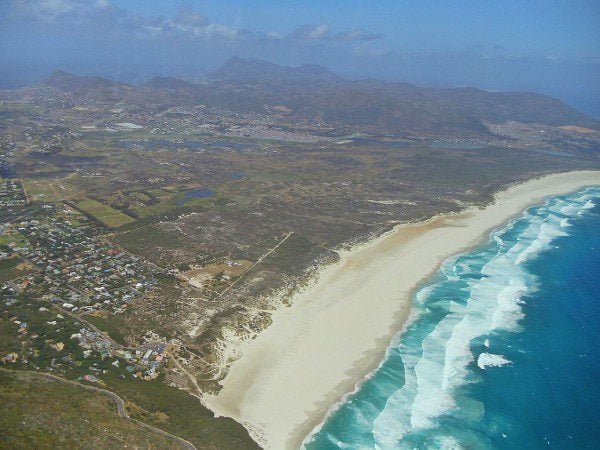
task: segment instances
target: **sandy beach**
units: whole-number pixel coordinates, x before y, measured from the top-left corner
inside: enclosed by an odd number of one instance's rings
[[[458,214],[437,217],[427,222],[399,226],[382,236],[343,253],[340,262],[323,268],[318,281],[294,296],[292,306],[279,309],[273,314],[273,324],[254,339],[242,344],[242,357],[233,364],[219,394],[205,397],[206,402],[218,415],[231,416],[246,425],[257,442],[268,449],[299,448],[306,435],[322,422],[329,409],[355,388],[358,383],[378,366],[392,337],[402,329],[410,311],[412,293],[418,284],[436,271],[443,260],[481,242],[493,230],[524,211],[527,207],[542,203],[545,197],[573,192],[587,185],[600,185],[600,171],[582,171],[551,175],[514,186],[498,194],[494,203],[482,209],[470,208]]]

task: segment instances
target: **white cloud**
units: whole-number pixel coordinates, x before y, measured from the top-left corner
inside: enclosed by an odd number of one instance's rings
[[[322,39],[328,35],[329,33],[329,28],[327,25],[323,24],[316,27],[308,32],[307,37],[310,39]]]
[[[180,5],[175,16],[168,18],[142,15],[116,6],[109,0],[0,0],[5,1],[14,6],[12,18],[20,19],[25,23],[33,21],[73,33],[82,32],[89,33],[100,32],[105,36],[111,35],[133,37],[137,39],[156,39],[180,36],[192,39],[204,39],[230,41],[257,40],[285,42],[287,40],[313,42],[331,42],[370,41],[380,37],[361,29],[356,29],[339,33],[334,35],[327,24],[305,25],[285,35],[275,32],[263,33],[255,32],[224,24],[212,23],[202,14],[196,11],[190,3],[185,2]]]
[[[71,12],[78,6],[78,2],[70,0],[17,0],[15,6],[18,14],[21,14],[27,17],[47,22],[56,20],[58,17]]]
[[[323,40],[330,37],[330,31],[329,27],[325,24],[315,26],[311,25],[307,25],[300,27],[293,31],[287,36],[289,39],[300,40]]]
[[[184,24],[193,27],[203,27],[208,26],[209,22],[207,18],[201,14],[194,11],[192,5],[186,2],[180,5],[175,21],[180,24]]]
[[[383,36],[378,34],[370,33],[361,28],[340,32],[332,36],[332,33],[328,25],[324,24],[318,25],[306,25],[298,28],[290,33],[287,38],[295,40],[320,41],[358,41],[369,41],[379,39]]]
[[[342,32],[335,35],[334,38],[335,40],[344,41],[367,41],[376,40],[382,38],[382,35],[378,34],[370,33],[362,29],[355,29],[346,32]]]
[[[283,39],[283,36],[280,34],[276,32],[272,31],[272,32],[267,33],[266,38],[272,40],[279,40]]]
[[[386,46],[375,46],[368,43],[364,43],[354,47],[352,50],[352,55],[364,57],[375,58],[384,56],[390,53],[390,48]]]

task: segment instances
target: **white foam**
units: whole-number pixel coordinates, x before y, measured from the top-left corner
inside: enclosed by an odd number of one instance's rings
[[[435,448],[441,450],[460,450],[463,448],[457,439],[451,436],[442,436],[436,439]]]
[[[327,433],[327,439],[334,445],[338,448],[343,449],[354,448],[356,448],[342,441],[337,439],[336,437],[329,433]]]
[[[378,443],[384,448],[392,447],[413,429],[421,429],[435,427],[436,418],[456,407],[453,395],[453,388],[464,383],[469,364],[475,360],[470,350],[470,343],[474,338],[488,333],[493,329],[514,327],[522,316],[519,300],[527,288],[527,275],[522,268],[514,269],[514,256],[505,254],[494,257],[482,269],[483,278],[470,281],[470,296],[466,305],[450,301],[450,313],[438,323],[432,332],[423,339],[422,346],[422,356],[401,348],[402,357],[405,364],[405,385],[389,398],[384,409],[374,422],[373,433]],[[407,405],[411,406],[407,412]]]
[[[581,216],[587,210],[594,208],[596,205],[592,199],[598,196],[592,190],[586,190],[580,196],[572,197],[568,200],[563,200],[558,203],[557,206],[560,213],[569,217]]]
[[[508,283],[497,295],[497,302],[498,306],[493,314],[491,329],[513,329],[517,327],[519,321],[523,318],[523,314],[521,306],[522,302],[522,298],[526,293],[531,292],[534,288],[533,280],[529,277],[511,278]],[[528,281],[532,284],[527,285]]]
[[[588,200],[582,207],[582,209],[591,209],[595,207],[596,206],[594,202],[590,200]]]
[[[499,367],[513,363],[501,355],[494,354],[488,353],[481,353],[477,360],[477,364],[480,369],[484,370],[488,367]]]
[[[516,260],[515,264],[521,264],[536,256],[541,252],[549,248],[552,241],[559,237],[569,236],[568,234],[560,225],[562,219],[552,213],[539,225],[539,229],[535,238]]]
[[[455,257],[444,262],[442,274],[447,278],[439,283],[458,282],[467,284],[468,298],[467,302],[449,301],[449,312],[422,341],[420,349],[410,348],[400,342],[397,348],[404,363],[405,384],[388,398],[385,406],[373,423],[373,434],[378,448],[394,448],[412,430],[434,428],[440,415],[452,412],[456,408],[455,389],[467,382],[471,365],[476,360],[471,351],[471,343],[474,339],[488,335],[495,330],[515,330],[524,316],[522,308],[523,299],[536,290],[537,279],[522,265],[552,247],[553,240],[568,235],[566,228],[571,225],[565,216],[574,217],[594,206],[590,199],[591,195],[587,194],[567,199],[551,199],[545,206],[526,212],[522,218],[490,236],[495,247],[467,258]],[[499,367],[512,363],[503,356],[485,352],[477,356],[476,363],[482,369],[489,367]],[[438,283],[419,290],[415,302],[426,309],[428,300],[436,294]],[[466,278],[462,275],[477,274],[478,258],[489,259],[481,269],[481,277]],[[516,222],[527,225],[521,230],[514,227]],[[489,348],[489,337],[484,345]]]
[[[579,210],[579,206],[572,204],[574,205],[568,205],[560,209],[561,213],[567,216],[573,216],[577,214]]]

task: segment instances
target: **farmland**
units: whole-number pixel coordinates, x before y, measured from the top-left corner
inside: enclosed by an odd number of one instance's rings
[[[73,204],[77,209],[97,220],[109,228],[115,228],[134,222],[134,219],[119,211],[109,206],[103,204],[95,200],[88,199],[86,200],[80,201]]]

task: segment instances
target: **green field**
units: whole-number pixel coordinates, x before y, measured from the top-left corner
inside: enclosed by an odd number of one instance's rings
[[[6,245],[12,243],[17,243],[18,246],[23,246],[26,241],[26,239],[23,235],[19,233],[14,233],[16,234],[8,234],[0,235],[0,245]]]
[[[164,215],[183,208],[208,208],[217,201],[223,201],[222,197],[218,195],[202,198],[186,197],[186,192],[195,188],[185,187],[180,187],[167,190],[156,190],[150,191],[160,202],[153,204],[141,204],[131,208],[137,216],[142,219],[154,216]]]
[[[141,218],[145,218],[159,215],[163,215],[177,209],[178,207],[173,201],[169,199],[170,200],[164,200],[159,203],[152,205],[141,205],[133,207],[132,210]]]
[[[30,272],[31,270],[31,265],[25,264],[23,260],[17,256],[13,256],[5,259],[0,259],[0,283],[20,277]]]
[[[119,211],[109,206],[103,204],[95,200],[87,199],[74,204],[75,207],[81,211],[88,214],[108,227],[113,228],[119,227],[135,221],[136,220]]]

